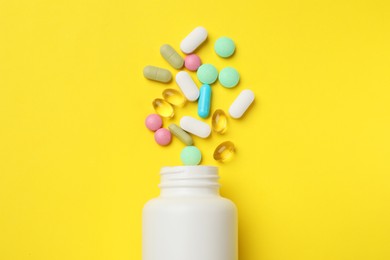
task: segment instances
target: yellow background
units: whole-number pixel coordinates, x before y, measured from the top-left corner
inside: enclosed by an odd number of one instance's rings
[[[229,131],[223,136],[214,135],[208,140],[194,139],[204,155],[204,164],[218,165],[212,159],[213,148],[220,142],[231,139],[237,146],[237,155],[231,163],[220,166],[222,194],[235,202],[239,209],[240,260],[284,260],[361,259],[390,260],[390,99],[390,5],[388,1],[180,1],[95,1],[65,0],[55,1],[1,0],[0,7],[0,260],[29,259],[43,260],[62,259],[141,259],[141,208],[147,200],[158,195],[159,169],[165,165],[180,165],[179,154],[183,145],[177,140],[165,148],[156,145],[151,134],[144,126],[144,117],[153,111],[151,103],[167,87],[178,88],[173,81],[168,85],[147,81],[142,75],[143,66],[150,64],[165,67],[176,73],[159,55],[160,44],[168,43],[178,49],[181,40],[196,26],[202,25],[210,31],[208,41],[197,51],[204,62],[214,64],[219,69],[228,66],[235,66],[241,74],[241,82],[236,89],[224,89],[218,84],[213,85],[213,107],[226,109],[241,89],[250,88],[256,92],[256,102],[243,120],[229,120]],[[217,37],[228,35],[237,43],[237,53],[231,59],[220,59],[212,49]],[[184,109],[176,109],[175,123],[183,114],[196,115],[196,104],[188,104]]]

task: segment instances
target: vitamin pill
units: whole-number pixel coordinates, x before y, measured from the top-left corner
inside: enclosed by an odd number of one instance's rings
[[[201,65],[201,61],[198,55],[194,54],[189,54],[191,55],[186,56],[184,60],[184,65],[188,70],[192,71],[196,71],[199,67]]]
[[[238,73],[237,70],[231,67],[227,67],[223,69],[222,69],[219,74],[219,81],[221,84],[223,86],[227,88],[231,88],[235,87],[238,83],[240,78]]]
[[[148,115],[145,121],[145,124],[148,129],[152,131],[155,131],[161,128],[163,123],[162,119],[159,115],[155,114],[152,114]]]
[[[170,118],[174,116],[174,111],[173,107],[169,103],[164,100],[160,98],[155,98],[157,99],[153,100],[152,104],[157,114],[158,114],[163,117]]]
[[[206,138],[210,135],[211,131],[211,129],[209,125],[201,121],[189,116],[183,116],[180,121],[180,127],[184,130],[190,133],[202,138]]]
[[[197,86],[188,73],[184,71],[181,71],[177,73],[176,78],[176,82],[180,88],[187,100],[191,101],[195,101],[198,99],[199,95],[199,90]]]
[[[198,115],[203,118],[207,118],[208,117],[210,112],[211,96],[212,91],[210,85],[204,84],[200,89],[200,93],[198,103]]]
[[[172,78],[172,75],[170,71],[165,69],[153,66],[146,66],[143,71],[143,73],[144,77],[148,79],[165,83],[169,82]]]
[[[171,133],[168,129],[162,128],[161,128],[157,130],[154,135],[155,140],[159,145],[164,146],[168,145],[170,143],[172,138]]]
[[[235,48],[235,44],[232,39],[231,39],[227,37],[220,37],[216,42],[214,46],[214,49],[219,56],[223,58],[227,58],[234,54]]]
[[[197,76],[200,82],[201,82],[204,84],[211,84],[215,82],[218,76],[218,72],[216,68],[213,65],[209,64],[204,64],[200,66],[197,71]]]
[[[172,89],[165,89],[162,93],[162,95],[165,100],[166,101],[172,105],[179,107],[183,107],[186,102],[186,100],[185,98],[178,90]]]
[[[181,49],[183,53],[189,54],[191,53],[201,45],[207,38],[207,30],[203,27],[200,26],[195,28],[192,32],[183,39],[180,45],[180,49]]]
[[[247,110],[254,100],[254,94],[251,90],[247,89],[245,89],[240,93],[231,105],[229,109],[229,113],[232,118],[240,118]]]
[[[201,161],[202,158],[200,150],[197,147],[193,146],[187,146],[183,148],[180,155],[181,160],[184,165],[198,165]]]
[[[183,67],[184,61],[182,57],[169,45],[167,44],[165,44],[160,47],[160,52],[163,57],[172,67],[176,69],[180,69]]]
[[[190,146],[193,144],[193,140],[191,136],[181,128],[177,125],[172,123],[172,124],[169,125],[168,128],[173,135],[177,137],[180,141],[184,143],[185,145]]]
[[[212,128],[216,133],[223,134],[226,132],[227,128],[227,117],[224,111],[220,109],[218,109],[213,113],[212,118]]]
[[[214,152],[213,157],[216,161],[223,162],[227,162],[231,160],[234,156],[235,152],[235,147],[233,143],[229,141],[226,141],[217,146]]]

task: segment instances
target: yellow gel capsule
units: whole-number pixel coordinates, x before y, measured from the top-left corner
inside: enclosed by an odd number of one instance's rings
[[[224,111],[220,109],[216,109],[212,116],[212,129],[217,133],[222,134],[226,132],[227,128],[227,117]]]
[[[229,141],[226,141],[217,146],[217,147],[214,152],[213,157],[216,161],[221,162],[227,162],[231,160],[234,156],[235,152],[235,147],[233,143]]]
[[[157,98],[153,100],[152,104],[157,114],[158,114],[163,117],[170,118],[172,118],[174,115],[174,111],[173,107],[169,103],[164,100],[160,98]]]
[[[177,90],[173,89],[165,89],[162,93],[162,95],[165,100],[166,101],[172,105],[179,107],[183,107],[186,102],[186,98]]]

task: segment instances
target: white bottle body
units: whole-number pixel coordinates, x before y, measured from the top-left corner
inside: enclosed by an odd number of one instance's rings
[[[186,180],[177,180],[180,182],[178,187],[168,187],[166,192],[162,192],[161,196],[146,203],[143,212],[143,260],[238,260],[237,227],[237,211],[235,205],[229,200],[221,197],[218,193],[218,187],[214,186],[203,186],[208,180],[198,185],[181,185],[188,182],[187,178]],[[199,167],[207,167],[205,166],[194,166],[188,168]],[[197,180],[198,184],[203,181]],[[197,176],[196,172],[192,176]]]

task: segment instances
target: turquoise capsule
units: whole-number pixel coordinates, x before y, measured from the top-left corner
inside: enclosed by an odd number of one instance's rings
[[[210,85],[206,84],[203,84],[200,89],[200,93],[198,101],[198,115],[203,118],[207,118],[208,117],[210,113],[211,97],[211,89]]]

